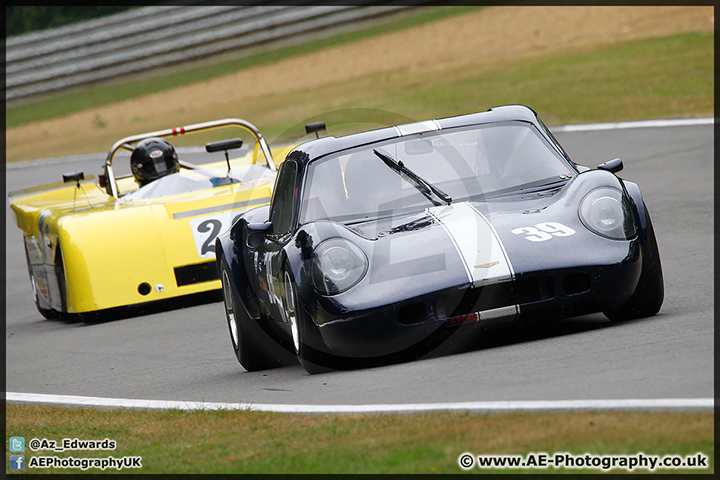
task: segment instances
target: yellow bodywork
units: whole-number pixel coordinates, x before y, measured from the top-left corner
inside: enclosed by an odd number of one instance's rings
[[[275,175],[269,175],[256,182],[245,184],[235,183],[197,191],[155,198],[124,201],[121,194],[138,189],[133,178],[118,179],[117,184],[122,198],[116,199],[92,181],[53,184],[10,193],[10,203],[18,227],[23,231],[38,307],[71,313],[82,313],[164,299],[221,288],[215,269],[214,238],[229,227],[235,216],[247,210],[270,202]],[[284,159],[292,146],[272,151],[274,159]],[[233,160],[232,164],[253,163],[254,155],[250,154],[246,158]],[[225,162],[203,166],[203,168],[222,167]]]

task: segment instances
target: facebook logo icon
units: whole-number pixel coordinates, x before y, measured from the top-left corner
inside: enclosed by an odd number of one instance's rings
[[[23,455],[10,455],[10,469],[13,470],[24,470],[25,466],[25,456]]]

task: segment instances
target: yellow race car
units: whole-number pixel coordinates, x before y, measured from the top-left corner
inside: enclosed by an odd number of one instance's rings
[[[97,182],[82,172],[63,174],[64,181],[8,193],[15,221],[23,233],[28,267],[36,306],[41,314],[49,319],[77,314],[86,322],[106,318],[123,307],[220,289],[221,285],[216,267],[214,248],[216,237],[230,226],[235,217],[247,209],[269,203],[277,171],[273,158],[283,159],[293,145],[271,151],[267,141],[255,126],[241,119],[226,119],[125,137],[115,143],[108,154]],[[191,133],[206,144],[201,154],[212,159],[207,163],[190,163],[178,158],[176,150],[167,140],[179,141]],[[131,174],[117,175],[114,168],[117,159],[130,155]],[[230,158],[229,150],[241,149],[236,158]]]

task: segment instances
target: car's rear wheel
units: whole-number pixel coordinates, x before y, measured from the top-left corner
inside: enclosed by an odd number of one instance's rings
[[[33,271],[27,248],[25,244],[25,251],[26,259],[32,290],[34,302],[39,313],[45,318],[49,320],[62,319],[70,316],[68,314],[51,308],[47,309],[40,306],[38,298],[38,283]],[[64,271],[58,246],[58,253],[57,257],[60,258],[60,263],[56,265],[56,273],[58,280],[60,293],[63,297],[63,305],[65,292]]]
[[[250,318],[241,302],[233,281],[231,272],[226,262],[222,260],[220,273],[225,312],[232,344],[236,357],[241,365],[249,372],[274,368],[293,363],[292,355],[270,337],[254,318]]]
[[[646,214],[647,224],[647,241],[641,252],[642,256],[641,274],[634,292],[625,304],[603,312],[606,317],[613,322],[652,316],[659,312],[664,298],[664,284],[660,256],[653,228],[649,214]]]
[[[45,319],[52,320],[60,319],[64,317],[63,313],[51,308],[47,309],[40,307],[38,302],[36,281],[33,274],[31,272],[31,281],[33,292],[34,299],[36,307],[38,311]]]

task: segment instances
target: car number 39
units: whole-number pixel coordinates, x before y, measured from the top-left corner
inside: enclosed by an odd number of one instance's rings
[[[549,240],[555,237],[560,237],[569,236],[575,234],[575,230],[558,222],[545,222],[534,225],[536,226],[520,227],[512,230],[511,233],[518,235],[525,234],[525,239],[534,242],[539,242]]]
[[[215,258],[215,240],[221,233],[230,228],[230,227],[239,214],[236,210],[235,212],[225,212],[215,215],[196,218],[190,221],[190,225],[198,253],[201,258]]]

